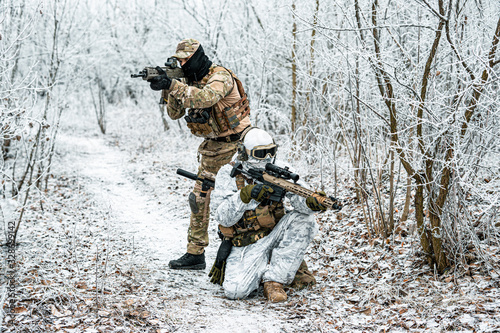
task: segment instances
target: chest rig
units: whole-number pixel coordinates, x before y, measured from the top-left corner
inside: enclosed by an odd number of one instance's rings
[[[199,82],[193,85],[201,89],[207,84],[210,77],[214,74],[221,71],[226,71],[230,73],[233,81],[235,83],[227,95],[212,107],[200,109],[190,109],[185,117],[188,127],[193,135],[205,138],[216,138],[222,133],[237,127],[242,119],[249,115],[250,111],[249,102],[241,82],[232,71],[220,66],[216,66],[211,68],[208,74]],[[233,89],[236,85],[240,98],[238,101],[229,106],[224,106],[224,100],[236,93]]]
[[[239,221],[234,225],[230,227],[224,227],[219,224],[219,229],[224,236],[231,239],[234,246],[240,247],[249,245],[268,235],[272,231],[274,227],[285,214],[285,211],[282,202],[270,202],[269,200],[265,200],[254,210],[247,210]],[[254,182],[252,180],[248,180],[241,174],[235,176],[236,184],[239,191],[245,186],[247,182],[252,183]]]

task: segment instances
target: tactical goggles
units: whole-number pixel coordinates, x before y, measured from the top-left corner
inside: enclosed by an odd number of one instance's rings
[[[246,149],[247,154],[252,157],[256,159],[261,160],[265,159],[268,157],[274,158],[277,153],[277,145],[273,143],[271,144],[261,146],[257,146],[250,150]]]

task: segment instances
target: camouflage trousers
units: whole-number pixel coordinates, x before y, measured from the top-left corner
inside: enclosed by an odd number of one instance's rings
[[[198,208],[198,213],[191,213],[190,224],[188,231],[188,239],[187,252],[195,255],[203,253],[205,248],[209,242],[208,232],[210,207],[209,206],[209,194],[205,197],[200,197],[201,187],[201,181],[196,181],[193,191],[195,195]],[[203,171],[207,171],[216,175],[220,168],[224,165],[230,162],[237,149],[237,142],[222,142],[211,140],[206,140],[201,143],[198,149],[199,156],[201,156],[200,165],[198,171],[198,175]]]
[[[242,299],[247,297],[252,291],[257,289],[261,282],[273,281],[288,285],[294,280],[297,271],[303,262],[303,258],[307,248],[317,231],[314,215],[308,215],[293,211],[283,217],[270,234],[254,243],[244,247],[233,247],[227,260],[225,278],[223,286],[226,297],[230,299]]]

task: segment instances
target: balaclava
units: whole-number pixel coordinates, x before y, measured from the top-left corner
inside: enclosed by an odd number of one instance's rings
[[[182,67],[183,72],[189,83],[201,80],[204,76],[208,74],[210,67],[213,64],[205,54],[202,46],[200,44],[198,48],[195,52]]]

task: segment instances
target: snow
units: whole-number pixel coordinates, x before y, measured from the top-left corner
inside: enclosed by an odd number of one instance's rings
[[[220,286],[210,284],[207,274],[214,260],[218,244],[214,222],[210,226],[210,246],[206,249],[207,267],[204,271],[177,271],[168,269],[168,261],[185,253],[189,211],[187,199],[193,183],[175,174],[177,167],[194,172],[197,166],[196,148],[200,141],[178,127],[163,133],[155,110],[141,112],[120,109],[109,113],[109,134],[101,135],[86,115],[65,120],[60,133],[48,192],[40,194],[40,202],[33,203],[21,227],[17,257],[19,263],[16,277],[18,302],[15,315],[5,314],[4,322],[15,322],[5,328],[5,332],[14,332],[18,326],[28,331],[81,332],[410,332],[436,332],[446,330],[466,332],[494,332],[500,330],[498,275],[473,265],[469,273],[438,277],[418,253],[418,239],[412,234],[386,243],[379,239],[370,239],[363,224],[358,222],[358,208],[354,205],[345,207],[339,215],[328,212],[317,217],[320,230],[305,258],[319,283],[310,289],[300,291],[288,290],[289,300],[281,304],[269,304],[259,290],[245,300],[232,301],[225,298]],[[347,186],[342,185],[338,196],[349,196]]]
[[[98,138],[70,137],[62,134],[59,139],[60,145],[68,150],[79,152],[80,155],[75,157],[71,163],[75,167],[73,171],[80,177],[94,180],[86,187],[95,196],[95,200],[102,204],[105,210],[103,213],[110,216],[112,223],[126,234],[126,237],[134,240],[134,247],[141,249],[147,247],[149,253],[157,257],[164,257],[168,254],[179,252],[183,247],[183,240],[175,235],[182,234],[184,230],[179,223],[184,216],[179,216],[177,221],[170,221],[166,223],[166,213],[171,218],[177,218],[175,206],[169,207],[168,211],[159,212],[160,202],[146,192],[142,192],[126,177],[126,165],[129,157],[123,152],[105,145],[103,140]]]

